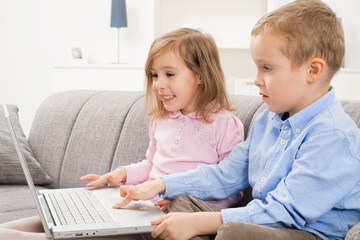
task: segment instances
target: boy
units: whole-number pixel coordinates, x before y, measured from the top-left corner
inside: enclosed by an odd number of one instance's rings
[[[343,239],[350,227],[360,220],[360,131],[352,120],[344,112],[330,84],[331,79],[340,67],[344,54],[344,40],[342,27],[335,14],[328,6],[318,0],[294,1],[264,16],[253,28],[250,47],[252,56],[258,70],[255,82],[268,109],[257,117],[246,141],[237,145],[226,159],[218,165],[208,166],[200,166],[196,169],[188,172],[166,176],[134,187],[123,186],[120,193],[126,197],[121,206],[133,199],[150,199],[162,191],[169,198],[177,198],[170,206],[170,213],[160,219],[154,220],[151,224],[159,224],[151,235],[165,239],[188,239],[194,237],[202,239],[208,239],[207,235],[218,233],[215,239]],[[217,208],[200,200],[217,199],[224,198],[249,186],[252,187],[253,200],[245,207],[222,209]],[[179,213],[184,211],[192,213]],[[186,194],[191,196],[180,196]]]

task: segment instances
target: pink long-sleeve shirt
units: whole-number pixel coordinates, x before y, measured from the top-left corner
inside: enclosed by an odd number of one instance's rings
[[[239,142],[244,140],[243,123],[229,111],[220,110],[210,115],[211,123],[205,121],[199,116],[195,114],[195,112],[185,115],[178,111],[170,113],[169,117],[165,119],[159,119],[151,121],[149,129],[150,142],[146,154],[146,159],[138,163],[125,166],[127,173],[127,180],[125,184],[130,185],[137,184],[169,174],[179,172],[183,172],[195,168],[201,164],[216,164],[223,160]],[[232,205],[242,198],[242,192],[224,200],[216,201],[216,204],[225,207]]]

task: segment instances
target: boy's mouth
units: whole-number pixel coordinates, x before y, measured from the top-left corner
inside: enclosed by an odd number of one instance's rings
[[[259,95],[261,95],[263,99],[266,98],[268,98],[268,96],[260,92]]]

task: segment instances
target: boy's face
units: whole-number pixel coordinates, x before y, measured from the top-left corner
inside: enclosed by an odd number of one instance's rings
[[[255,84],[259,89],[259,93],[270,111],[278,113],[289,112],[290,116],[291,116],[303,109],[309,104],[308,94],[309,88],[307,81],[307,65],[304,64],[297,68],[291,69],[291,62],[281,52],[280,47],[284,45],[284,41],[282,38],[268,34],[265,36],[260,34],[256,36],[252,36],[250,47],[252,57],[257,67],[257,75],[255,80]]]

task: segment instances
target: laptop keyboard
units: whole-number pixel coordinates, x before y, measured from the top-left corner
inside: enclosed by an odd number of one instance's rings
[[[109,214],[104,208],[93,194],[92,192],[88,191],[78,191],[76,192],[69,192],[49,194],[51,200],[61,223],[63,225],[85,224],[94,223],[112,222],[114,221]]]

